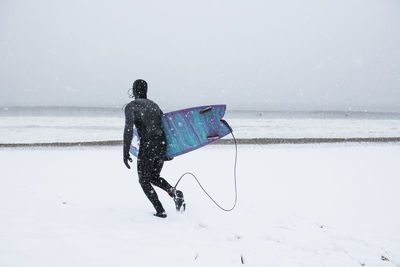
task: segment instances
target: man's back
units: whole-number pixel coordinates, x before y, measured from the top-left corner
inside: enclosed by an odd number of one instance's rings
[[[158,105],[154,102],[148,99],[140,98],[141,99],[136,99],[128,104],[125,108],[126,120],[133,119],[133,122],[138,131],[138,135],[142,141],[149,140],[155,136],[159,136],[163,135],[162,120],[162,112]]]

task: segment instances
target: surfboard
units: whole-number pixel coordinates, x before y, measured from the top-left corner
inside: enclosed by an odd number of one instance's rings
[[[228,123],[222,119],[226,110],[226,105],[209,105],[207,106],[202,106],[189,108],[175,111],[163,114],[162,117],[163,128],[166,135],[167,147],[166,157],[172,158],[184,154],[212,143],[229,134],[232,130]],[[133,139],[130,149],[130,153],[136,157],[138,155],[140,139],[135,128],[134,130]]]

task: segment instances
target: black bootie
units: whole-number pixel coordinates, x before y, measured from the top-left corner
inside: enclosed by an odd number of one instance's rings
[[[175,203],[176,209],[176,210],[181,212],[185,211],[186,205],[184,200],[184,196],[182,192],[182,191],[173,189],[172,196]]]

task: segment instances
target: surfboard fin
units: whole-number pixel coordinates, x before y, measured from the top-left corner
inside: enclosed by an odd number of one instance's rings
[[[216,135],[207,136],[207,139],[210,140],[214,140],[219,138],[219,135],[216,134]]]
[[[210,107],[207,107],[203,109],[198,113],[203,114],[212,110],[212,109],[211,105]]]
[[[207,139],[210,140],[215,140],[220,138],[221,137],[217,134],[213,135],[207,136]],[[219,120],[230,130],[231,133],[233,131],[229,124],[224,120],[223,119]]]

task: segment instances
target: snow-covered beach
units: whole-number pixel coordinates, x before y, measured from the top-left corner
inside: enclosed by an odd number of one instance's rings
[[[136,164],[132,170],[127,170],[122,163],[121,146],[68,148],[53,147],[37,148],[1,148],[2,176],[0,187],[1,236],[0,243],[0,266],[89,266],[160,266],[234,266],[244,264],[250,266],[385,266],[389,264],[400,267],[400,214],[396,211],[400,198],[396,191],[400,185],[396,160],[400,150],[399,142],[380,144],[249,145],[239,145],[238,174],[239,201],[236,209],[230,213],[221,212],[206,197],[191,177],[185,177],[179,187],[185,192],[188,209],[184,214],[176,213],[172,201],[159,190],[159,195],[168,213],[168,218],[164,220],[152,216],[153,209],[137,183]],[[225,116],[239,139],[250,140],[257,138],[352,138],[400,137],[400,113],[350,112],[280,112],[232,111]],[[0,111],[0,144],[83,142],[121,140],[124,121],[122,109],[48,108],[23,108]],[[225,207],[232,205],[234,198],[233,167],[235,146],[214,145],[179,157],[166,164],[161,174],[173,184],[186,171],[194,172],[210,193]]]
[[[400,163],[400,1],[353,0],[331,1],[102,1],[5,0],[0,4],[0,267],[204,267],[237,266],[280,267],[400,267]],[[130,165],[129,143],[134,145],[141,141],[139,157],[139,182],[136,157]],[[173,150],[189,151],[194,145],[205,146],[167,161]],[[156,188],[165,211],[157,199],[150,183],[160,185],[168,194]],[[183,190],[186,212],[176,212],[182,203],[182,193],[177,190]],[[176,190],[159,177],[158,173],[173,185],[182,180]],[[180,110],[170,119],[159,115]],[[230,212],[224,212],[216,202],[225,208],[236,207]],[[196,174],[180,179],[181,175],[188,172]],[[224,116],[220,105],[226,105]]]
[[[399,144],[363,145],[297,145],[267,146],[239,145],[238,170],[239,203],[232,213],[221,212],[206,198],[191,178],[185,178],[180,185],[185,194],[188,207],[184,214],[175,213],[172,200],[162,192],[158,191],[168,213],[168,219],[160,219],[152,216],[153,209],[141,190],[137,181],[136,167],[129,171],[123,166],[121,147],[76,148],[0,149],[1,173],[0,188],[0,266],[237,266],[242,265],[255,266],[400,266],[400,231],[398,162]],[[177,158],[165,164],[162,175],[173,183],[186,171],[194,171],[209,192],[224,206],[232,206],[234,198],[233,172],[234,146],[209,146]]]

